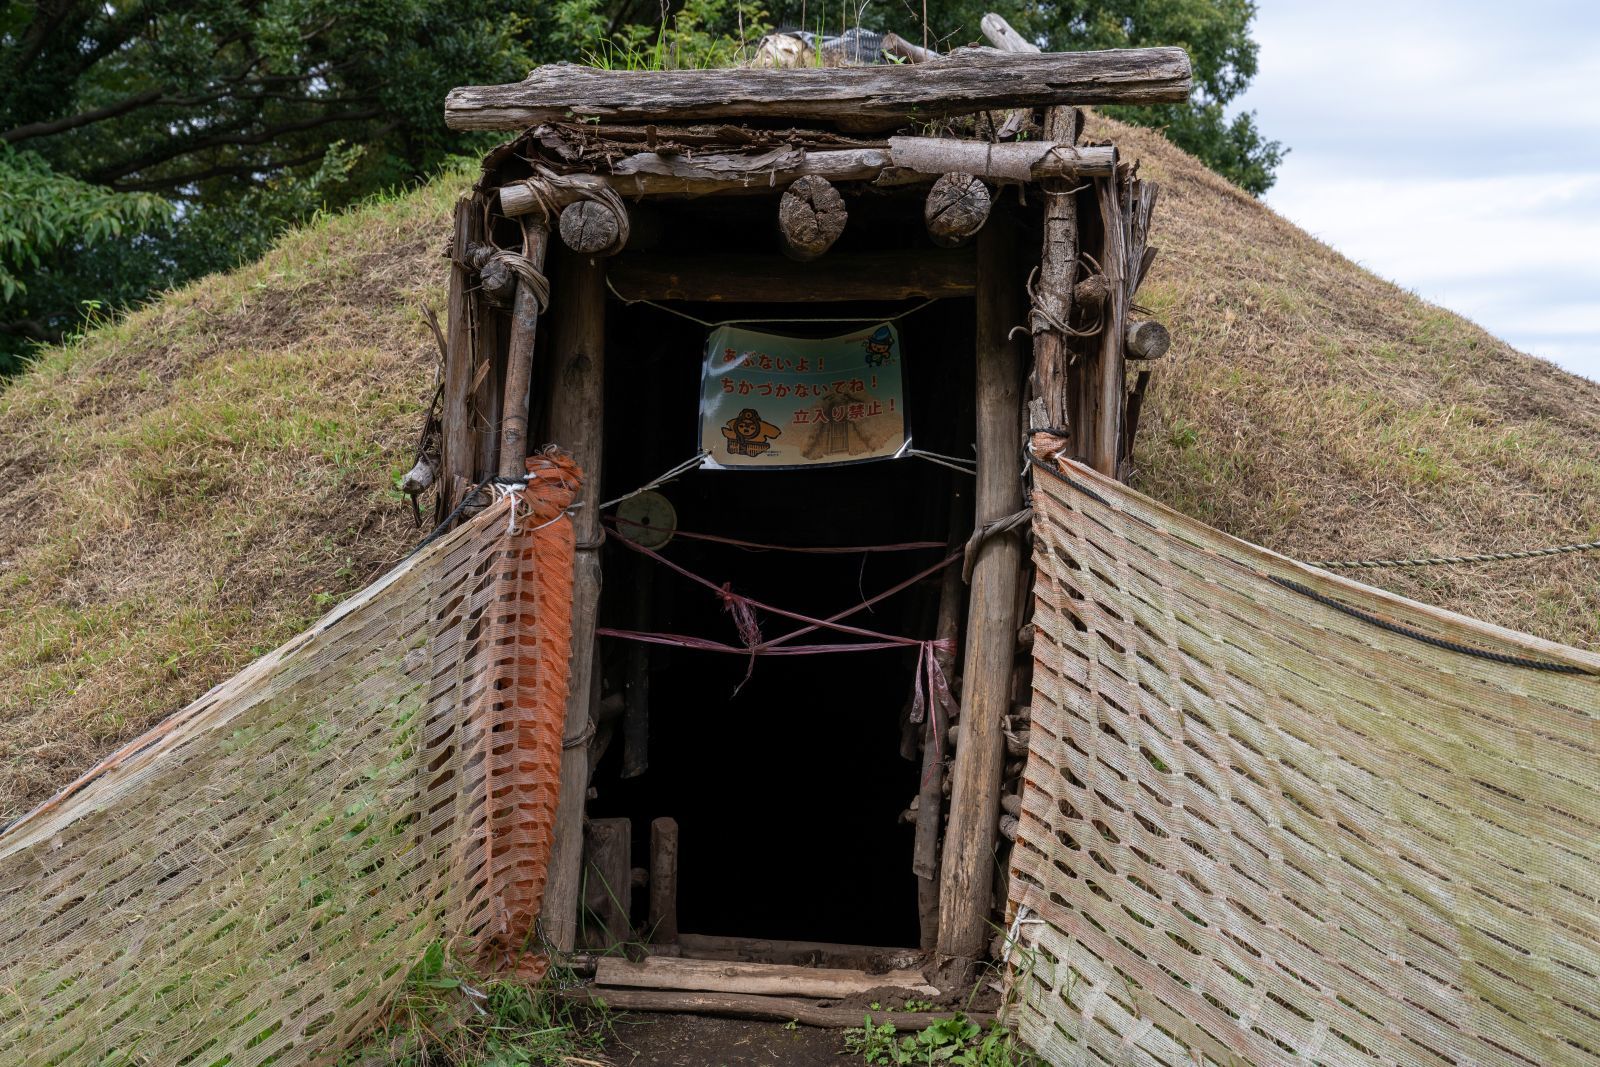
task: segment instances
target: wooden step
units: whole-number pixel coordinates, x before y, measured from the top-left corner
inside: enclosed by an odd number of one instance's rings
[[[876,974],[860,970],[651,956],[637,963],[613,956],[597,960],[595,978],[598,993],[606,987],[659,990],[774,995],[831,999],[839,999],[891,986],[911,996],[934,997],[939,993],[917,970],[895,969]]]

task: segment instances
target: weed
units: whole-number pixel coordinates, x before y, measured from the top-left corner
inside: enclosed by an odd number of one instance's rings
[[[567,1067],[574,1063],[592,1062],[610,1032],[611,1018],[604,1008],[593,1005],[575,1005],[558,994],[568,975],[555,969],[537,986],[515,981],[479,981],[475,975],[455,963],[441,943],[433,942],[410,974],[406,988],[383,1025],[365,1045],[345,1055],[339,1067]]]
[[[865,1019],[863,1027],[846,1030],[843,1038],[850,1054],[860,1056],[865,1064],[889,1067],[914,1067],[918,1065],[949,1065],[953,1067],[1035,1067],[1040,1061],[1021,1046],[1016,1037],[995,1021],[986,1029],[959,1012],[950,1018],[938,1020],[917,1033],[899,1036],[892,1024],[874,1025],[869,1014]]]

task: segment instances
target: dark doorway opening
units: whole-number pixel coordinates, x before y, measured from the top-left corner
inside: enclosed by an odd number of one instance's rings
[[[648,770],[624,779],[621,728],[597,765],[589,815],[631,819],[634,866],[648,867],[650,821],[668,815],[680,824],[678,919],[684,933],[914,947],[919,937],[912,858],[913,827],[899,820],[920,784],[917,748],[903,737],[917,658],[915,648],[760,658],[653,645],[648,652],[649,710]],[[878,545],[947,540],[952,495],[970,491],[970,476],[909,457],[826,469],[689,472],[662,490],[676,508],[679,530],[790,546]],[[626,492],[694,453],[699,363],[707,328],[654,308],[615,302],[608,317],[605,496]],[[748,597],[821,619],[849,608],[941,560],[943,549],[827,555],[751,550],[677,537],[660,552],[682,567]],[[971,457],[971,300],[945,300],[900,319],[911,430],[917,448]],[[601,625],[741,643],[733,621],[716,595],[620,545],[605,545]],[[849,330],[826,319],[894,315],[907,306],[675,304],[703,320],[809,315],[813,321],[760,327],[797,335],[828,336]],[[933,637],[940,576],[935,574],[847,620],[868,629],[919,639]],[[630,641],[601,639],[605,693],[624,689]],[[762,636],[772,638],[803,624],[759,612]],[[849,642],[857,639],[823,631],[799,642]],[[632,910],[643,926],[643,893]]]

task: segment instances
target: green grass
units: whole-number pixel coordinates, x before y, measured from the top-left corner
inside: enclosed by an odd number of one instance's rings
[[[594,1063],[611,1031],[611,1014],[601,1005],[576,1005],[560,996],[560,988],[573,982],[571,973],[555,968],[537,985],[483,978],[453,958],[436,941],[417,964],[384,1025],[340,1060],[340,1067],[570,1067]]]
[[[440,258],[450,206],[469,179],[454,172],[417,191],[379,199],[290,233],[266,258],[232,273],[204,278],[52,349],[0,390],[0,417],[11,434],[0,472],[0,825],[45,797],[112,746],[143,729],[294,634],[399,559],[418,535],[393,482],[407,467],[437,356],[420,308],[442,309],[445,266]]]

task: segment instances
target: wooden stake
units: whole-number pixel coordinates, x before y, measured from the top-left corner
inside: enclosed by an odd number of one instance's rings
[[[502,477],[520,477],[526,473],[525,462],[528,451],[528,428],[531,381],[538,320],[540,312],[538,296],[531,285],[519,279],[512,311],[502,409],[501,440],[496,473]],[[543,271],[549,235],[546,224],[525,222],[525,255],[535,271]],[[584,467],[586,481],[590,472]]]
[[[440,520],[451,512],[466,488],[476,483],[476,452],[470,416],[469,399],[473,370],[473,331],[471,326],[470,289],[472,280],[466,261],[480,214],[478,202],[469,197],[456,202],[451,250],[452,257],[447,298],[447,337],[441,415],[443,435],[441,462],[444,478],[439,490],[437,505]]]
[[[651,859],[649,889],[648,938],[653,944],[676,944],[679,939],[677,914],[678,858],[679,831],[677,823],[673,818],[662,817],[651,821]]]
[[[1017,628],[1017,590],[1022,568],[1021,541],[1013,533],[988,538],[978,551],[969,600],[961,714],[941,872],[939,954],[948,978],[959,984],[970,978],[973,965],[984,950],[992,901],[992,871],[1004,752],[1002,720],[1007,710]],[[1009,337],[1012,328],[1024,320],[1023,289],[1011,228],[1001,218],[978,234],[979,282],[976,304],[977,340],[976,400],[977,456],[976,519],[978,526],[1014,515],[1022,506],[1021,446],[1023,438],[1020,397],[1023,368],[1021,345]]]
[[[785,254],[797,261],[805,262],[819,258],[829,249],[844,231],[848,216],[843,199],[833,185],[824,178],[813,176],[804,176],[795,181],[780,198],[778,210],[778,225]]]
[[[981,180],[971,174],[951,173],[940,177],[930,189],[925,205],[924,219],[931,240],[941,247],[956,247],[966,243],[981,229],[988,219],[992,205],[991,193]]]
[[[591,708],[598,695],[593,679],[596,640],[594,633],[601,588],[600,560],[597,550],[601,526],[597,505],[602,475],[605,284],[605,260],[562,250],[550,354],[554,363],[548,438],[571,453],[585,475],[574,515],[575,538],[580,547],[574,573],[569,692],[564,731],[568,745],[562,753],[560,797],[543,908],[544,928],[557,950],[571,951],[576,937],[583,818],[588,784],[588,750],[582,739],[590,731]]]

